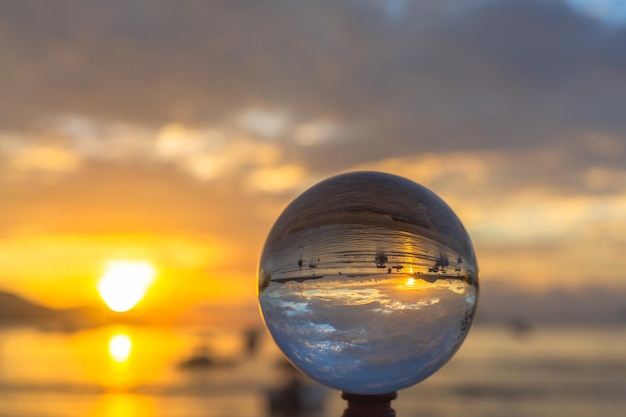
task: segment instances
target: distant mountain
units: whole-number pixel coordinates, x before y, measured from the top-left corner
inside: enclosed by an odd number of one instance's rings
[[[0,292],[0,321],[25,321],[46,319],[58,313],[58,310],[53,309],[36,304],[29,301],[14,294],[4,292]]]
[[[0,325],[8,326],[19,325],[33,325],[45,330],[53,330],[72,331],[87,327],[91,327],[95,325],[99,322],[99,314],[95,309],[85,308],[56,309],[40,305],[25,299],[15,294],[0,291]]]

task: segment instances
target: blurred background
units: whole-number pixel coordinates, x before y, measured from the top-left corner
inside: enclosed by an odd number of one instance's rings
[[[269,404],[295,384],[306,387],[308,405],[297,415],[338,417],[345,406],[338,393],[316,386],[291,371],[265,332],[256,306],[256,268],[266,235],[285,205],[308,187],[329,176],[352,170],[378,170],[404,176],[433,190],[453,208],[472,236],[481,270],[481,293],[477,321],[457,356],[437,374],[417,386],[400,392],[394,406],[400,416],[619,416],[626,407],[626,4],[619,0],[391,0],[220,2],[184,1],[59,1],[54,2],[0,1],[0,416],[183,417],[270,416]]]

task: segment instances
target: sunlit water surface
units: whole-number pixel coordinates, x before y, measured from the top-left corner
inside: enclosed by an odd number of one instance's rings
[[[113,327],[69,334],[45,333],[27,329],[0,329],[0,416],[7,417],[177,417],[258,417],[267,416],[267,391],[280,384],[283,371],[276,363],[280,355],[264,335],[254,356],[246,356],[244,338],[236,332],[222,333],[154,328]],[[561,417],[593,416],[614,417],[622,416],[626,406],[626,330],[622,327],[600,328],[538,328],[519,335],[507,328],[474,326],[458,354],[436,374],[416,386],[401,391],[393,404],[399,417],[477,416]],[[229,365],[200,370],[183,370],[177,365],[192,354],[198,345],[210,346],[212,354]],[[340,416],[345,405],[336,392],[328,391],[323,416]]]

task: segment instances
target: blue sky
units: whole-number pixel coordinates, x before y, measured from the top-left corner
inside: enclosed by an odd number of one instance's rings
[[[593,19],[596,19],[610,26],[621,26],[626,24],[626,3],[619,0],[565,0],[565,2],[578,12]]]

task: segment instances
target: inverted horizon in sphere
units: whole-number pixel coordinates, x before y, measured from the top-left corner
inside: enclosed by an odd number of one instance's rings
[[[266,324],[276,343],[293,363],[312,378],[342,391],[360,394],[381,394],[410,386],[428,377],[450,359],[466,337],[475,313],[478,291],[478,270],[471,242],[461,223],[449,207],[431,191],[403,178],[377,172],[356,172],[331,178],[309,189],[288,206],[276,222],[267,239],[260,262],[258,281],[259,302]]]

